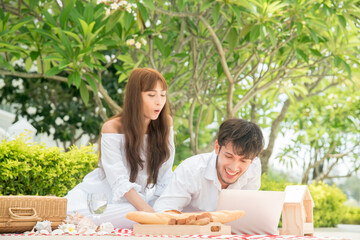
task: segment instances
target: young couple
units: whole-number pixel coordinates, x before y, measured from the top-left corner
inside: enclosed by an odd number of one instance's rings
[[[174,146],[172,120],[169,114],[169,104],[167,100],[167,84],[163,76],[155,70],[148,68],[139,68],[132,71],[127,83],[124,100],[123,111],[103,124],[101,132],[99,167],[85,176],[84,180],[67,194],[68,204],[68,213],[78,212],[86,216],[90,215],[87,205],[87,194],[97,192],[106,193],[109,203],[101,218],[101,222],[111,222],[115,227],[124,228],[131,228],[134,223],[124,217],[128,212],[137,210],[150,212],[170,210],[187,211],[215,211],[220,191],[227,188],[238,189],[249,189],[258,190],[260,186],[261,170],[260,161],[256,158],[263,149],[263,138],[261,130],[256,124],[240,119],[230,119],[223,122],[219,129],[214,152],[196,155],[185,160],[172,172],[175,150]]]

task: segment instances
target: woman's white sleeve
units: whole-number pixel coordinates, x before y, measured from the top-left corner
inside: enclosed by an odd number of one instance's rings
[[[124,163],[124,160],[121,153],[121,149],[125,146],[117,134],[103,134],[101,140],[101,164],[105,172],[106,178],[108,182],[111,187],[113,196],[113,202],[121,201],[121,199],[124,195],[126,193],[133,188],[134,190],[138,192],[141,190],[141,186],[135,183],[129,182],[130,170]]]
[[[173,173],[172,169],[174,161],[175,150],[174,141],[174,136],[173,127],[171,127],[170,130],[169,138],[170,150],[170,155],[168,160],[162,164],[162,165],[159,170],[158,180],[157,182],[156,189],[154,195],[157,197],[159,197],[169,183],[172,177]]]

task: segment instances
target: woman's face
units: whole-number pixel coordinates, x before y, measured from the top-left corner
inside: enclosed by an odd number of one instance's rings
[[[144,115],[145,119],[148,121],[157,119],[166,102],[166,90],[164,90],[160,81],[157,81],[157,82],[154,89],[148,91],[142,92],[143,107]]]

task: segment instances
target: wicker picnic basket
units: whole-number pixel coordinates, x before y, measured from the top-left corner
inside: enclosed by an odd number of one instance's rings
[[[21,232],[32,230],[38,221],[43,221],[47,220],[52,222],[52,228],[56,228],[67,218],[67,199],[59,197],[49,196],[0,196],[0,233]]]

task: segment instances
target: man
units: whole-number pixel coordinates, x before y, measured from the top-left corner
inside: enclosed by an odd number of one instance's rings
[[[184,212],[205,211],[215,211],[221,189],[236,189],[259,190],[261,182],[261,167],[260,160],[255,158],[261,153],[264,143],[263,135],[260,129],[256,124],[240,119],[229,119],[222,123],[219,129],[217,139],[215,143],[215,151],[208,153],[196,155],[185,160],[177,167],[169,184],[160,197],[155,203],[154,207],[155,211],[175,210]]]

